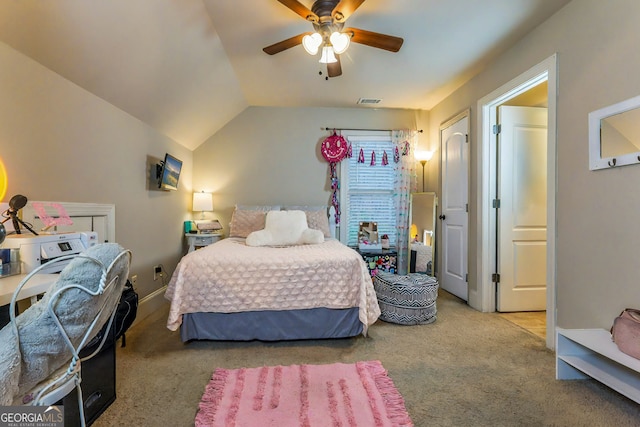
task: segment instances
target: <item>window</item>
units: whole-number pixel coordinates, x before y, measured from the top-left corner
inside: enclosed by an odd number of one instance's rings
[[[350,246],[357,246],[358,231],[360,222],[367,221],[377,222],[379,235],[388,234],[390,241],[390,245],[394,246],[396,242],[396,211],[394,197],[394,190],[396,178],[396,165],[393,159],[394,148],[390,134],[385,132],[384,135],[354,136],[345,136],[352,145],[352,157],[341,161],[340,197],[341,209],[340,240]],[[387,166],[382,165],[383,152],[387,152],[388,162]],[[358,163],[359,155],[361,148],[364,154],[364,163]],[[375,166],[371,166],[371,153],[375,152]]]

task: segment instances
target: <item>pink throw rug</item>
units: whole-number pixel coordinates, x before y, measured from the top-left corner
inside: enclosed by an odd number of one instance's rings
[[[195,426],[253,427],[258,426],[302,426],[306,427],[335,426],[353,427],[414,426],[405,408],[403,399],[379,361],[367,361],[354,364],[300,365],[234,369],[235,370],[216,369],[210,382],[206,388],[195,419]]]

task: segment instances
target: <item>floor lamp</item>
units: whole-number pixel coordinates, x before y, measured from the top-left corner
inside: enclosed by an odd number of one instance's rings
[[[420,150],[416,150],[414,155],[415,159],[421,163],[422,167],[422,192],[426,191],[425,190],[425,166],[428,161],[433,157],[434,152],[432,151]]]

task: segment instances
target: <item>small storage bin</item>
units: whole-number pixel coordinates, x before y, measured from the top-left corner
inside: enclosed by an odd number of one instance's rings
[[[372,279],[381,311],[380,320],[405,325],[427,324],[436,321],[436,302],[439,285],[436,278],[423,274],[396,275],[384,272],[380,272]]]

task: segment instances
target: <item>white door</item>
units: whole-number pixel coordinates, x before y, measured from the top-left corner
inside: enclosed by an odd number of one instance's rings
[[[545,310],[546,306],[547,178],[547,109],[531,107],[503,107],[498,108],[498,117],[500,124],[500,131],[498,135],[498,197],[500,201],[498,212],[498,268],[499,276],[497,306],[497,311],[532,311]]]
[[[441,213],[439,217],[442,233],[442,267],[439,279],[441,288],[467,301],[468,297],[468,193],[468,161],[469,157],[468,126],[469,117],[466,115],[457,121],[441,129],[442,181],[442,196]]]

